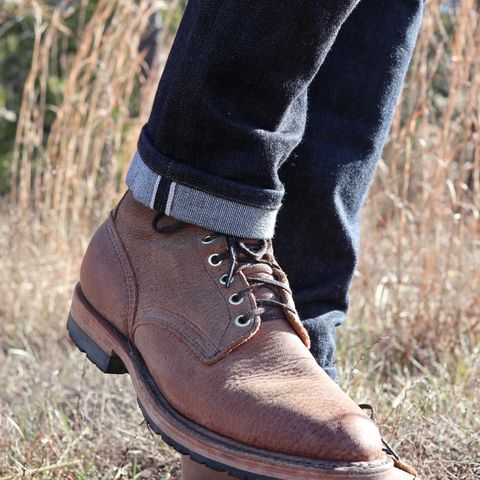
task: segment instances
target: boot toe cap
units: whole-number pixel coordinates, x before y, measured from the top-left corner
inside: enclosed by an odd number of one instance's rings
[[[382,449],[382,443],[380,434],[375,424],[366,416],[362,412],[346,414],[339,419],[339,430],[334,433],[332,441],[333,445],[332,451],[332,455],[336,460],[366,462],[378,460],[384,457]]]
[[[336,462],[375,462],[385,457],[382,448],[381,437],[377,428],[373,422],[360,411],[356,413],[348,413],[328,418],[319,418],[314,414],[310,416],[304,414],[296,415],[291,411],[288,416],[289,420],[276,433],[263,437],[269,443],[264,443],[263,448],[292,455],[318,460]]]

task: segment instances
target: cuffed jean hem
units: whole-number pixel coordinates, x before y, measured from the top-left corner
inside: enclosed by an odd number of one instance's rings
[[[169,177],[151,169],[143,159],[139,152],[136,152],[128,171],[127,178],[127,184],[136,200],[148,207],[185,222],[217,232],[237,237],[257,239],[272,238],[274,231],[278,208],[272,209],[260,208],[223,198],[178,182]]]
[[[279,184],[278,189],[269,189],[216,175],[194,166],[172,158],[162,153],[153,142],[148,132],[147,124],[142,129],[138,143],[138,152],[144,163],[154,172],[161,176],[167,177],[175,182],[233,202],[248,205],[259,209],[276,210],[280,208],[284,193],[283,185]]]

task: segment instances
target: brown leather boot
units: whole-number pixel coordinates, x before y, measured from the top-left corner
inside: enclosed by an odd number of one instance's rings
[[[105,373],[130,373],[143,412],[152,429],[180,452],[217,470],[222,470],[240,478],[298,480],[314,479],[331,480],[355,479],[374,480],[393,480],[393,462],[382,450],[382,440],[374,423],[320,368],[308,350],[309,338],[296,313],[285,274],[275,262],[270,242],[241,240],[219,234],[160,215],[140,204],[128,193],[93,237],[83,260],[79,283],[75,288],[68,326],[69,333],[76,345]]]

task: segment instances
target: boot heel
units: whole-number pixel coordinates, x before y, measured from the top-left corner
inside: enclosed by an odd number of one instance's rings
[[[68,315],[67,328],[70,338],[80,351],[86,354],[87,358],[101,370],[102,372],[110,374],[122,374],[127,372],[127,369],[122,361],[113,351],[109,353],[105,352],[96,342],[83,331],[73,318],[71,314]]]

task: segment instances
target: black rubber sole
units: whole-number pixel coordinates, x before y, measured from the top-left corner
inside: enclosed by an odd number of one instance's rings
[[[70,314],[67,323],[67,330],[71,339],[78,349],[85,354],[88,359],[98,368],[104,373],[111,374],[123,374],[128,372],[123,362],[119,357],[110,355],[101,349],[80,327]],[[190,459],[215,471],[226,473],[239,480],[279,480],[278,478],[266,476],[261,476],[248,472],[220,463],[198,454],[188,449],[174,440],[166,434],[154,423],[137,397],[137,401],[145,420],[153,432],[159,435],[165,443],[172,447],[178,452],[189,457]]]
[[[78,325],[69,313],[67,324],[67,330],[71,339],[80,351],[84,353],[91,362],[104,373],[109,374],[124,374],[128,372],[123,362],[119,357],[110,355],[102,350]]]

